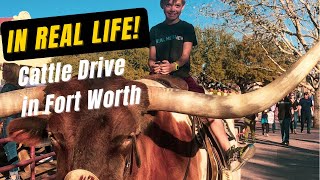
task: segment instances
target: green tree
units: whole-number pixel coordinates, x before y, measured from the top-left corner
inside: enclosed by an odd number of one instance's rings
[[[262,47],[260,44],[261,42],[256,41],[250,38],[243,38],[241,42],[238,43],[234,51],[235,59],[230,59],[226,67],[227,74],[227,78],[232,80],[240,87],[243,92],[249,84],[256,82],[262,82],[263,84],[267,84],[274,80],[278,75],[282,73],[278,68],[278,64],[283,67],[287,67],[290,63],[290,55],[285,55],[280,52],[275,45],[265,40],[262,43]],[[265,53],[267,51],[273,52],[273,54],[269,55]],[[269,59],[272,58],[277,64],[277,65]]]
[[[196,28],[196,32],[198,44],[194,49],[191,55],[192,69],[192,74],[197,75],[201,72],[201,64],[206,63],[207,65],[206,74],[216,81],[223,81],[226,77],[224,68],[224,64],[228,59],[232,59],[233,57],[232,51],[230,50],[236,41],[232,36],[233,35],[228,34],[222,30],[218,30],[213,28],[206,28],[204,29]]]
[[[274,0],[275,1],[257,0],[248,1],[242,0],[225,0],[223,1],[214,1],[211,3],[203,4],[200,9],[199,13],[213,18],[217,21],[213,21],[215,27],[224,28],[241,34],[244,36],[254,38],[262,47],[266,49],[263,43],[264,40],[267,40],[274,44],[282,54],[291,55],[289,61],[294,62],[299,57],[306,53],[314,44],[320,40],[320,0],[302,0],[296,1]],[[306,78],[306,81],[301,83],[302,85],[315,92],[315,126],[320,127],[320,108],[320,90],[319,86],[320,68],[320,62]],[[285,72],[285,67],[280,66],[270,55],[274,53],[273,51],[265,51],[270,61],[276,65],[282,72]]]
[[[277,47],[267,40],[263,41],[263,46],[260,45],[260,42],[253,39],[244,37],[241,41],[237,39],[230,33],[228,33],[221,29],[210,28],[201,29],[196,27],[196,33],[198,40],[198,45],[193,50],[191,59],[192,65],[192,73],[197,76],[201,71],[201,64],[206,63],[207,65],[206,74],[215,81],[218,81],[224,83],[235,83],[244,91],[247,85],[258,81],[266,84],[273,80],[282,71],[279,71],[278,67],[275,63],[271,62],[269,58],[272,58],[279,65],[286,67],[290,62],[285,59],[290,59],[290,57],[285,57],[277,48]],[[269,55],[264,52],[269,51],[275,52],[271,55]]]
[[[100,57],[104,57],[105,60],[117,59],[122,58],[126,60],[126,63],[124,77],[128,79],[137,79],[147,75],[149,71],[149,68],[147,64],[148,60],[148,48],[141,48],[137,49],[133,49],[114,51],[100,52],[96,53],[92,53],[73,55],[54,57],[52,60],[53,63],[61,62],[63,64],[71,64],[73,68],[73,75],[74,75],[78,74],[79,68],[79,61],[85,59],[91,61],[98,61]]]

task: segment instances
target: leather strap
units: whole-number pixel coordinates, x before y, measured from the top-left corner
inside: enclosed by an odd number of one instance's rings
[[[132,135],[131,138],[132,136],[132,144],[131,153],[130,157],[131,156],[130,160],[131,162],[130,171],[130,175],[132,174],[133,168],[133,157],[135,157],[135,161],[138,168],[140,168],[141,165],[141,161],[139,153],[137,149],[136,142],[136,135]]]
[[[191,161],[191,155],[193,147],[192,144],[189,150],[189,155],[187,167],[185,173],[183,180],[186,180],[188,175]],[[192,129],[191,127],[192,131],[192,135],[191,142],[195,137],[195,123],[194,119],[197,117],[189,115],[188,115],[192,123]]]
[[[130,168],[130,172],[129,170],[130,176],[133,172],[133,162],[135,159],[135,162],[138,168],[142,167],[141,166],[141,161],[139,152],[137,148],[136,142],[136,138],[137,134],[135,133],[131,133],[130,136],[132,139],[131,151],[129,157],[126,159],[126,163],[124,171],[124,177],[127,173],[129,168]]]
[[[218,168],[215,169],[214,167],[216,167],[215,164],[216,161],[214,157],[214,151],[211,144],[209,139],[208,136],[205,136],[205,140],[206,148],[207,151],[210,165],[208,170],[211,172],[211,176],[209,176],[210,174],[207,175],[207,179],[210,180],[214,180],[216,176],[217,178],[218,173],[217,169],[220,169]],[[219,167],[219,162],[217,162],[217,163]]]

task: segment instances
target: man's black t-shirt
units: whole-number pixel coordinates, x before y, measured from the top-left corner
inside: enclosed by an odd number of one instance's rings
[[[163,22],[151,28],[150,33],[151,42],[150,46],[156,46],[156,61],[168,60],[171,63],[175,62],[181,57],[183,50],[183,42],[192,42],[193,46],[197,45],[196,37],[193,25],[181,20],[177,24],[169,25]],[[188,77],[190,70],[190,62],[188,62],[178,69],[170,74],[179,77]]]
[[[278,116],[279,120],[283,120],[286,119],[291,118],[292,115],[291,112],[292,103],[290,101],[286,96],[283,100],[277,103],[278,111]]]
[[[299,104],[301,107],[301,111],[302,113],[311,114],[311,108],[313,105],[311,98],[305,99],[306,98],[302,98],[302,100],[301,98]]]

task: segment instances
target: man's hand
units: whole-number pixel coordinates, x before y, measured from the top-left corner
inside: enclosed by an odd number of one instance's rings
[[[173,64],[169,64],[171,63],[167,60],[163,60],[161,66],[160,64],[161,70],[161,72],[159,73],[164,74],[168,74],[174,71],[175,69],[175,65]]]
[[[155,63],[154,61],[153,63],[150,64],[152,65],[150,65],[152,73],[156,73],[157,74],[161,73],[161,69],[160,65]]]

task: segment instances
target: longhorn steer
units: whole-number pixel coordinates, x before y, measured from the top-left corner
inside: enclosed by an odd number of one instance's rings
[[[77,169],[85,169],[92,172],[100,179],[182,179],[190,157],[190,169],[188,179],[200,179],[205,177],[201,164],[205,159],[191,138],[190,128],[185,121],[179,122],[167,111],[218,118],[235,118],[259,112],[269,107],[286,95],[299,83],[318,62],[320,58],[320,43],[318,43],[289,70],[282,76],[270,84],[256,91],[240,95],[232,95],[225,97],[217,97],[174,89],[154,87],[145,81],[139,82],[126,80],[120,77],[113,78],[79,81],[75,80],[31,89],[27,89],[0,94],[0,116],[6,116],[20,112],[23,95],[27,95],[31,98],[43,99],[45,94],[54,94],[58,96],[66,96],[80,90],[82,95],[80,106],[81,111],[57,114],[53,113],[48,116],[42,116],[17,119],[10,124],[9,128],[10,136],[17,141],[31,145],[38,144],[48,132],[51,137],[53,145],[57,155],[57,179],[63,179],[68,172]],[[140,104],[126,107],[103,108],[98,110],[87,110],[87,89],[96,89],[115,90],[135,84],[142,89],[142,98]],[[130,173],[132,167],[132,175]]]

